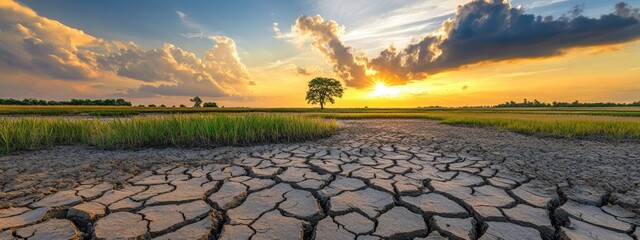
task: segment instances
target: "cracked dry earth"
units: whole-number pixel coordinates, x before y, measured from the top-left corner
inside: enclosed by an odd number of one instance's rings
[[[167,149],[132,151],[101,151],[81,146],[57,148],[1,157],[0,239],[383,239],[638,239],[640,232],[638,210],[638,143],[610,143],[541,138],[488,129],[450,126],[423,120],[359,120],[340,122],[342,129],[332,137],[312,142],[208,149]]]

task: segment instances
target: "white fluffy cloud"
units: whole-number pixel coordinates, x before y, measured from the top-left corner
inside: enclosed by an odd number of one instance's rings
[[[61,79],[84,79],[97,76],[97,69],[92,65],[91,54],[86,48],[101,46],[104,42],[77,29],[71,28],[57,21],[38,16],[34,11],[15,2],[7,0],[8,1],[0,1],[0,69],[7,72],[20,71],[33,72]]]
[[[56,79],[77,80],[90,80],[114,75],[146,82],[137,89],[130,89],[127,94],[131,96],[167,95],[172,96],[184,96],[199,95],[212,97],[241,95],[251,83],[247,70],[238,56],[235,43],[231,38],[220,36],[210,37],[216,44],[205,53],[205,57],[201,59],[194,54],[168,43],[160,48],[146,50],[131,42],[127,43],[108,41],[91,36],[78,29],[67,26],[57,21],[40,16],[31,9],[12,0],[0,1],[0,71],[34,74]]]
[[[204,59],[200,59],[194,54],[167,43],[161,48],[149,50],[143,50],[131,43],[118,51],[97,59],[104,69],[108,69],[119,75],[148,82],[167,82],[157,86],[146,84],[137,89],[128,91],[130,96],[147,96],[155,94],[169,96],[177,96],[200,95],[213,97],[238,95],[246,91],[246,86],[251,84],[247,70],[245,66],[238,57],[234,41],[228,37],[216,36],[212,38],[217,44],[206,52]]]

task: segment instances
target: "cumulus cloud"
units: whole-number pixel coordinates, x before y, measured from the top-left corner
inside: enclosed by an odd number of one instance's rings
[[[344,32],[344,27],[333,21],[326,21],[320,16],[312,17],[300,16],[292,27],[292,32],[303,39],[310,40],[312,46],[318,50],[333,66],[334,72],[345,81],[347,86],[356,87],[364,87],[369,85],[369,80],[366,71],[366,56],[362,55],[356,55],[351,47],[345,46],[340,37]]]
[[[297,44],[299,45],[301,43],[295,34],[291,32],[285,32],[287,33],[281,31],[279,23],[275,22],[274,22],[272,26],[272,28],[275,34],[275,38],[277,39],[281,39],[293,44]]]
[[[540,58],[560,55],[573,48],[617,44],[636,40],[640,38],[640,23],[639,10],[624,3],[615,4],[615,12],[594,18],[581,15],[583,9],[579,6],[572,9],[566,14],[556,19],[550,16],[544,17],[525,13],[522,7],[513,7],[508,0],[474,0],[457,8],[455,17],[444,21],[439,29],[424,36],[402,48],[392,46],[382,51],[374,58],[370,59],[361,55],[355,55],[353,49],[342,42],[340,37],[345,29],[334,21],[326,21],[319,16],[314,18],[303,16],[298,18],[292,28],[293,32],[303,39],[310,39],[313,47],[319,50],[334,67],[334,72],[346,81],[348,86],[359,88],[369,86],[372,79],[380,79],[389,84],[405,84],[410,81],[424,79],[429,75],[478,63],[531,58]]]
[[[508,1],[492,0],[488,1],[474,1],[457,8],[456,17],[445,22],[439,30],[400,50],[392,47],[381,52],[379,56],[371,60],[371,67],[397,83],[404,83],[410,80],[423,78],[430,74],[461,67],[465,65],[489,61],[556,56],[571,48],[613,44],[631,41],[640,37],[640,25],[638,19],[630,14],[621,15],[619,10],[615,13],[604,15],[599,18],[590,18],[580,15],[580,8],[574,8],[569,15],[555,20],[525,13],[522,9],[512,7]],[[628,9],[627,5],[621,9]]]
[[[57,21],[38,16],[34,11],[13,1],[0,1],[0,69],[7,71],[21,71],[34,72],[52,77],[63,79],[85,79],[97,76],[95,67],[92,63],[91,53],[85,49],[103,45],[105,41],[86,34],[80,30],[69,27]]]
[[[103,69],[107,69],[119,75],[147,82],[169,82],[157,86],[146,84],[135,90],[130,90],[129,94],[133,96],[151,94],[177,96],[200,95],[213,97],[237,95],[245,91],[247,85],[252,85],[246,68],[238,56],[235,43],[232,39],[222,36],[215,36],[210,38],[217,43],[205,53],[204,59],[200,59],[193,53],[184,50],[171,44],[166,44],[161,48],[143,50],[133,43],[129,43],[121,47],[119,51],[98,58],[98,62]]]
[[[247,71],[246,67],[241,61],[238,55],[235,42],[230,38],[223,36],[214,36],[210,38],[215,41],[217,44],[208,51],[206,52],[205,59],[205,64],[206,68],[214,77],[220,81],[231,84],[236,83],[239,81],[247,81],[249,77]]]
[[[221,96],[237,96],[247,91],[246,86],[256,84],[249,80],[248,71],[238,56],[235,42],[230,38],[222,36],[209,37],[216,44],[204,54],[202,59],[192,53],[168,43],[159,48],[146,50],[131,42],[106,41],[87,34],[80,30],[69,27],[57,21],[42,17],[29,8],[11,0],[0,1],[0,71],[7,72],[37,74],[58,79],[90,80],[114,75],[147,82],[136,89],[132,89],[127,93],[131,96],[150,95],[189,96],[198,95],[214,97]],[[184,20],[185,15],[180,12],[176,13]]]

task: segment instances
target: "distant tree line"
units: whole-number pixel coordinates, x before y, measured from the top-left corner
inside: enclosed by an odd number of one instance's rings
[[[495,107],[555,107],[606,107],[629,106],[640,106],[640,101],[635,102],[631,103],[622,103],[606,102],[586,103],[582,103],[577,100],[572,102],[559,102],[555,101],[551,103],[547,103],[539,101],[535,98],[532,102],[524,98],[523,102],[519,102],[511,101],[496,105]]]
[[[132,106],[132,103],[120,98],[118,99],[99,99],[95,100],[87,99],[72,99],[69,101],[51,101],[35,99],[30,98],[21,100],[13,99],[0,99],[0,105],[72,105],[76,106],[80,105],[95,106]]]

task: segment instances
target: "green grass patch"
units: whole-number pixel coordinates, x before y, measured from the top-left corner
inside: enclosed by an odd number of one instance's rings
[[[623,117],[597,116],[578,116],[556,115],[518,116],[488,116],[478,115],[476,116],[452,116],[443,118],[442,123],[453,124],[458,124],[495,127],[501,129],[530,134],[538,134],[547,136],[571,138],[594,138],[619,139],[619,140],[630,139],[640,140],[640,119],[632,119]]]
[[[44,116],[65,116],[72,115],[109,116],[131,116],[149,114],[181,114],[204,113],[316,113],[401,113],[405,114],[422,113],[493,113],[502,114],[506,113],[562,115],[569,114],[577,115],[600,116],[640,117],[640,107],[546,107],[524,108],[333,108],[321,110],[317,108],[189,108],[167,107],[140,107],[118,106],[0,106],[0,115],[19,116],[27,115]]]
[[[458,112],[437,112],[415,113],[340,113],[318,114],[308,114],[308,116],[336,119],[360,119],[383,118],[399,118],[430,119],[437,120],[447,124],[457,124],[490,127],[523,133],[557,137],[574,138],[601,138],[627,140],[640,140],[640,118],[636,117],[624,117],[596,115],[554,114],[548,114],[503,113],[469,112],[460,111]]]
[[[103,149],[114,149],[152,147],[185,146],[191,147],[198,146],[241,145],[246,144],[268,142],[285,142],[309,140],[331,135],[337,128],[336,120],[331,120],[298,115],[270,114],[214,114],[200,115],[175,115],[123,118],[109,120],[91,119],[43,118],[32,117],[0,118],[0,153],[5,154],[13,151],[40,149],[56,145],[63,145],[81,143],[91,145]]]
[[[83,143],[105,149],[181,146],[191,147],[200,146],[240,145],[263,142],[283,142],[307,140],[330,135],[337,127],[335,119],[406,118],[429,119],[438,120],[444,123],[490,127],[529,134],[570,138],[598,138],[640,141],[640,107],[586,108],[529,108],[497,109],[493,108],[421,109],[336,109],[282,108],[265,109],[255,108],[149,108],[127,107],[78,107],[55,106],[51,107],[0,107],[0,114],[9,110],[19,112],[18,116],[0,117],[0,153],[8,153],[14,151],[39,149],[55,145]],[[50,113],[43,115],[66,115],[85,114],[105,116],[129,116],[125,118],[103,119],[98,118],[72,119],[61,117],[41,117],[42,111]],[[156,114],[151,116],[131,116],[140,113],[151,113]],[[35,113],[35,116],[25,117],[20,114]]]

